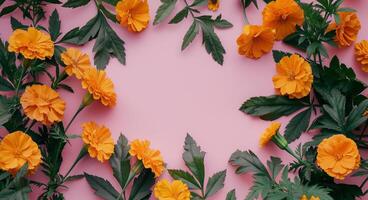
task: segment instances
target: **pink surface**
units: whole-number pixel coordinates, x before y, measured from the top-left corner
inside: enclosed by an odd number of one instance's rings
[[[201,38],[197,37],[187,50],[180,52],[181,41],[190,24],[190,19],[178,25],[168,25],[164,23],[157,26],[150,25],[144,32],[137,34],[130,33],[117,25],[112,26],[126,43],[127,65],[123,66],[115,59],[111,60],[106,72],[114,81],[118,98],[117,106],[111,110],[96,103],[83,111],[71,128],[70,134],[81,134],[81,122],[94,121],[108,126],[116,140],[122,131],[129,139],[141,138],[150,140],[154,148],[160,149],[169,168],[185,168],[184,163],[181,158],[183,144],[186,133],[190,133],[206,152],[206,170],[207,176],[224,169],[228,170],[225,186],[213,199],[225,199],[226,193],[236,187],[238,198],[243,199],[251,185],[250,175],[238,176],[234,174],[234,169],[227,162],[232,152],[238,149],[244,150],[251,149],[265,161],[270,155],[283,157],[285,161],[290,157],[272,145],[263,149],[258,148],[258,137],[269,122],[247,116],[238,110],[243,101],[253,96],[274,94],[271,77],[276,73],[271,53],[258,60],[247,59],[238,55],[235,41],[244,24],[240,1],[223,1],[218,14],[222,13],[224,18],[233,23],[234,27],[228,30],[221,30],[217,32],[227,52],[223,66],[217,65],[201,46]],[[57,8],[61,17],[62,24],[61,28],[64,33],[77,26],[83,25],[96,13],[94,4],[90,2],[88,6],[76,9]],[[84,171],[104,177],[116,184],[112,176],[112,171],[107,163],[101,164],[92,158],[84,158],[72,173],[78,174]],[[84,179],[67,184],[71,188],[64,191],[66,199],[98,199]],[[69,121],[78,106],[84,92],[77,80],[69,80],[75,90],[75,94],[62,92],[62,96],[67,102],[65,121]],[[367,2],[347,0],[353,8],[357,9],[363,26],[358,39],[368,39],[367,15],[368,11]],[[63,152],[64,160],[62,168],[64,174],[77,155],[82,145],[81,139],[75,139]],[[354,60],[352,47],[338,51],[342,61],[354,67],[361,78],[366,79],[368,75],[363,75]],[[1,39],[7,39],[11,31],[9,15],[0,19],[1,31]],[[250,23],[261,23],[261,12],[252,6],[248,10]],[[158,0],[150,0],[151,20],[159,4]],[[278,42],[274,49],[293,50]],[[91,52],[93,42],[83,47],[84,51]],[[21,20],[21,12],[11,15]],[[184,4],[180,1],[175,10],[178,11]],[[49,6],[47,12],[49,16],[54,7]],[[260,2],[260,7],[263,8],[264,4]]]

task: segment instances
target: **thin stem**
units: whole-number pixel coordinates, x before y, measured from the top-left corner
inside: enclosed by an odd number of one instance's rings
[[[196,18],[193,12],[190,7],[190,6],[187,1],[188,0],[184,0],[185,3],[187,8],[188,8],[188,9],[190,13],[193,18]]]
[[[21,83],[23,82],[23,78],[26,70],[25,71],[25,66],[22,66],[20,79],[19,80],[17,83],[15,90],[16,95],[18,96],[19,95],[19,91]]]
[[[65,175],[63,179],[63,182],[67,179],[69,175],[78,162],[87,154],[87,148],[84,146],[83,146],[78,156],[68,171]]]
[[[86,106],[81,105],[73,116],[72,118],[66,127],[65,132],[67,132],[67,131],[70,127],[70,126],[74,120],[75,120],[77,116],[85,107]]]
[[[249,21],[247,15],[245,7],[243,10],[244,20],[246,25],[250,24],[249,23]]]
[[[360,188],[363,188],[367,181],[368,181],[368,177],[366,177],[360,186]]]
[[[35,125],[37,121],[35,120],[33,120],[31,124],[25,131],[25,133],[29,133],[27,132]]]
[[[363,129],[362,130],[361,134],[360,135],[359,140],[361,141],[368,126],[368,121],[366,121],[366,122]]]

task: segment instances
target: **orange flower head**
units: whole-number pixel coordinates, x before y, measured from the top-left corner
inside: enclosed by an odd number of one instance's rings
[[[167,180],[161,180],[155,185],[154,190],[154,195],[156,199],[161,200],[190,200],[191,194],[189,190],[188,186],[181,181],[179,180],[175,180],[171,183]]]
[[[164,170],[164,164],[162,156],[159,150],[154,150],[150,148],[150,142],[146,140],[135,140],[131,142],[130,147],[129,154],[132,156],[136,156],[138,160],[141,160],[143,164],[144,168],[149,169],[154,173],[156,177],[160,176]]]
[[[293,0],[275,0],[267,4],[262,13],[263,15],[263,24],[264,26],[272,28],[276,30],[276,40],[281,40],[292,33],[296,32],[296,26],[301,26],[304,21],[304,12],[302,8]]]
[[[260,146],[263,147],[270,141],[272,140],[272,139],[277,133],[281,125],[281,123],[277,122],[272,122],[268,128],[263,132],[260,138],[259,143]]]
[[[127,27],[129,31],[134,32],[140,32],[146,28],[148,26],[150,18],[149,13],[149,6],[147,0],[123,0],[118,2],[115,8],[116,10],[116,17],[122,27]]]
[[[287,95],[291,98],[296,98],[300,99],[308,95],[310,92],[313,80],[313,76],[311,67],[309,63],[303,58],[296,54],[291,55],[283,57],[280,61],[276,66],[276,70],[277,74],[273,78],[273,82],[275,89],[281,93],[281,95]]]
[[[105,106],[111,107],[115,106],[116,102],[116,94],[114,90],[114,85],[111,79],[107,77],[106,72],[102,70],[98,70],[92,67],[85,71],[85,72],[82,78],[82,88],[87,89],[90,94],[92,95],[94,100],[98,100]]]
[[[9,39],[9,43],[8,50],[11,52],[19,53],[23,55],[27,59],[38,59],[45,60],[45,58],[51,58],[54,53],[54,44],[51,39],[50,35],[42,32],[33,27],[29,27],[28,30],[16,29],[11,35]]]
[[[82,140],[87,146],[89,155],[93,158],[97,158],[98,161],[103,162],[110,159],[110,158],[114,151],[114,142],[109,129],[104,126],[100,126],[94,122],[88,122],[83,124]]]
[[[249,58],[256,59],[260,58],[262,55],[271,51],[275,40],[275,31],[272,29],[267,27],[254,25],[246,25],[243,30],[243,33],[239,36],[237,40],[238,48],[238,53],[245,56]]]
[[[0,169],[8,172],[14,175],[24,166],[24,164],[28,163],[28,168],[30,174],[36,171],[41,162],[41,152],[38,146],[32,139],[30,136],[21,131],[17,131],[7,135],[1,140],[0,145]]]
[[[367,40],[363,40],[360,42],[355,44],[355,55],[357,62],[358,62],[362,65],[362,69],[364,72],[368,72],[368,42]]]
[[[61,53],[61,59],[66,66],[65,68],[65,72],[70,76],[74,75],[78,79],[82,79],[84,72],[91,68],[90,58],[87,54],[83,53],[78,49],[74,48],[68,48],[65,52]]]
[[[299,199],[302,200],[320,200],[320,198],[318,197],[313,196],[313,195],[308,199],[309,198],[305,195],[304,195]]]
[[[318,146],[317,151],[317,165],[325,171],[328,175],[337,179],[343,180],[347,176],[354,170],[359,168],[360,164],[360,156],[358,148],[355,142],[351,139],[342,134],[331,136],[331,137],[323,140]]]
[[[360,20],[355,12],[339,12],[338,14],[340,18],[340,21],[338,25],[336,22],[331,23],[327,29],[327,32],[334,30],[336,31],[335,41],[339,47],[346,47],[351,45],[357,38],[357,36],[361,28]]]
[[[219,8],[220,4],[220,0],[208,0],[208,9],[212,11],[217,11]]]
[[[60,97],[58,93],[47,85],[33,85],[27,87],[21,97],[20,102],[25,113],[28,118],[38,121],[45,125],[50,125],[54,123],[54,122],[58,122],[62,120],[64,114],[65,106],[65,102]]]

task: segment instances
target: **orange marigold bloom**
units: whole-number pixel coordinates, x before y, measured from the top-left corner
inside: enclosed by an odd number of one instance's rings
[[[263,147],[270,141],[272,140],[272,139],[277,133],[281,125],[281,123],[277,122],[272,122],[268,128],[263,132],[260,138],[259,143],[260,146]]]
[[[27,87],[21,97],[20,102],[25,113],[27,117],[33,120],[39,121],[45,125],[49,125],[55,122],[61,121],[63,117],[65,108],[65,102],[61,99],[59,94],[53,89],[46,85],[33,85]]]
[[[276,40],[281,40],[292,33],[296,32],[296,25],[301,26],[304,21],[304,12],[302,8],[293,0],[275,0],[267,4],[262,13],[263,15],[263,24],[264,26],[272,28],[276,30]]]
[[[90,94],[92,95],[94,100],[99,100],[102,104],[106,106],[113,107],[116,103],[116,94],[114,90],[114,85],[111,79],[107,77],[106,72],[102,70],[98,70],[95,68],[91,67],[86,71],[85,72],[82,78],[82,88],[87,89]]]
[[[243,33],[239,36],[237,40],[238,48],[238,53],[245,56],[249,58],[256,59],[260,58],[262,55],[271,51],[275,40],[275,31],[272,29],[267,27],[254,25],[246,25],[245,27],[244,25]]]
[[[208,0],[208,9],[213,11],[217,11],[220,5],[220,0]]]
[[[114,151],[114,142],[109,129],[108,128],[104,126],[100,126],[94,122],[88,122],[81,125],[83,126],[82,139],[84,143],[88,146],[88,151],[89,155],[93,158],[97,158],[100,162],[105,162],[103,161],[109,160]]]
[[[54,53],[54,44],[51,39],[50,35],[42,32],[33,27],[29,27],[28,30],[16,29],[11,35],[9,39],[9,43],[8,50],[11,52],[21,53],[26,59],[39,59],[43,60],[46,58],[51,58]]]
[[[18,170],[24,166],[24,164],[28,163],[28,169],[30,173],[35,172],[41,162],[41,152],[38,146],[32,139],[30,136],[21,131],[17,131],[7,135],[1,140],[0,145],[0,169],[8,172],[14,175],[18,172]]]
[[[320,198],[318,197],[313,196],[313,195],[308,199],[309,198],[305,195],[304,195],[299,199],[302,200],[320,200]]]
[[[290,56],[286,56],[281,59],[279,63],[277,63],[276,70],[277,74],[273,78],[273,82],[275,89],[279,91],[283,95],[287,95],[291,98],[302,98],[308,95],[310,92],[313,80],[312,70],[310,64],[303,58],[296,54]]]
[[[342,134],[331,136],[331,137],[323,140],[318,146],[317,151],[317,165],[323,169],[329,176],[342,180],[354,170],[359,168],[360,164],[360,156],[358,148],[355,142],[351,139]]]
[[[91,68],[90,58],[87,54],[83,53],[78,49],[74,48],[68,48],[65,52],[61,53],[61,59],[66,66],[65,68],[65,72],[70,76],[74,75],[78,79],[82,79],[84,72]]]
[[[367,40],[363,40],[359,43],[356,43],[355,46],[355,54],[357,62],[360,62],[358,63],[362,64],[362,69],[364,72],[368,72],[368,42]]]
[[[155,185],[154,190],[154,196],[159,200],[190,200],[191,194],[187,185],[181,181],[179,180],[174,180],[171,184],[169,181],[164,179],[160,181]]]
[[[164,170],[164,164],[162,156],[159,150],[156,150],[150,149],[150,142],[146,140],[135,140],[131,142],[130,147],[129,154],[132,156],[136,156],[138,160],[141,160],[143,164],[146,169],[151,169],[157,178],[161,175]]]
[[[121,26],[126,27],[127,27],[129,31],[135,32],[139,32],[145,29],[148,25],[150,19],[149,12],[149,6],[147,0],[124,0],[118,2],[115,8],[116,10],[116,17],[118,21],[119,21]]]
[[[340,21],[338,24],[335,22],[331,23],[327,29],[327,32],[334,30],[336,31],[335,41],[338,45],[340,47],[346,47],[351,45],[357,38],[357,36],[361,28],[360,20],[355,12],[339,12],[338,14],[340,17]]]

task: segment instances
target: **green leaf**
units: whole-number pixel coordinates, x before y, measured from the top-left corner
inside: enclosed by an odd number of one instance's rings
[[[89,185],[95,190],[95,194],[104,199],[107,200],[117,199],[119,195],[119,194],[114,188],[109,181],[106,180],[100,177],[84,173],[86,179]]]
[[[0,17],[10,13],[17,9],[18,7],[18,5],[16,4],[14,4],[3,8],[0,13]]]
[[[8,99],[4,96],[0,95],[0,127],[6,123],[10,120],[13,114],[12,113],[10,109],[9,110],[10,104],[10,100]]]
[[[189,8],[187,7],[186,7],[183,9],[178,13],[176,15],[169,23],[170,24],[176,24],[180,22],[185,18],[187,17],[189,12]]]
[[[13,30],[20,29],[26,29],[29,27],[25,25],[24,25],[16,19],[12,17],[11,18],[11,25]]]
[[[99,11],[96,16],[89,21],[82,27],[80,29],[78,35],[79,36],[77,45],[82,45],[93,39],[97,37],[97,33],[98,34],[101,27],[101,20],[103,17],[101,13]]]
[[[223,20],[221,15],[219,15],[214,21],[214,25],[216,28],[225,29],[233,27],[233,25],[228,21],[224,19]]]
[[[194,140],[188,133],[185,139],[184,151],[183,155],[182,155],[186,165],[190,170],[199,182],[201,187],[203,187],[204,183],[205,171],[204,164],[204,160],[205,152],[201,151],[201,149]]]
[[[185,171],[181,170],[179,170],[169,169],[168,171],[171,177],[176,180],[180,180],[186,184],[187,184],[190,189],[201,189],[201,187],[196,179],[189,173]]]
[[[191,3],[190,7],[199,6],[203,6],[207,4],[208,0],[194,0],[192,4]]]
[[[77,28],[74,28],[68,32],[61,38],[59,42],[66,43],[74,44],[78,44],[79,42],[79,27],[75,27]]]
[[[290,143],[294,141],[300,137],[302,133],[306,131],[308,128],[312,111],[312,110],[313,109],[309,108],[307,109],[293,117],[286,127],[285,133],[284,135],[289,144]]]
[[[274,157],[271,156],[271,159],[267,161],[267,165],[271,173],[272,179],[275,180],[276,180],[276,179],[278,175],[281,171],[283,169],[284,165],[281,164],[282,162],[280,158]]]
[[[231,164],[237,167],[236,172],[237,174],[241,174],[249,172],[253,172],[253,173],[258,175],[262,175],[266,177],[271,181],[271,177],[268,172],[266,168],[255,154],[251,151],[240,151],[238,150],[232,154],[229,161]]]
[[[234,189],[229,192],[228,193],[226,197],[226,200],[236,200],[236,198],[235,189]]]
[[[111,166],[113,170],[113,174],[116,179],[122,188],[123,188],[127,185],[127,181],[129,176],[130,170],[130,159],[129,150],[130,148],[128,144],[128,140],[124,135],[120,134],[119,138],[116,145],[115,146],[114,153],[111,157],[109,161]]]
[[[279,118],[283,116],[287,116],[309,105],[306,104],[306,103],[296,99],[289,99],[288,97],[282,96],[273,95],[266,97],[253,97],[248,100],[241,106],[240,110],[245,113],[254,116],[258,116],[264,120],[274,120]]]
[[[211,55],[214,60],[221,65],[222,65],[224,60],[224,56],[223,56],[226,52],[220,40],[217,35],[214,31],[213,24],[202,20],[200,24],[202,29],[203,38],[203,42],[205,46],[207,53]]]
[[[291,54],[286,52],[274,50],[273,51],[272,50],[273,56],[275,63],[278,63],[282,58],[286,56],[290,56]]]
[[[188,46],[195,38],[198,35],[199,31],[199,25],[195,22],[197,21],[193,21],[192,25],[190,27],[186,33],[183,39],[182,46],[181,45],[181,50],[183,50],[188,47]]]
[[[52,12],[52,13],[49,19],[49,32],[51,36],[52,41],[56,41],[56,40],[60,35],[60,21],[58,13],[56,9]]]
[[[69,0],[61,6],[64,6],[62,7],[75,8],[86,5],[87,4],[91,1],[89,0]]]
[[[345,124],[345,131],[351,131],[358,127],[359,126],[368,119],[367,118],[367,117],[363,115],[366,110],[367,110],[368,106],[368,100],[365,100],[362,102],[357,106],[352,109],[347,118]]]
[[[28,194],[32,191],[29,185],[29,181],[24,177],[27,175],[28,169],[28,164],[26,164],[22,166],[22,167],[17,173],[15,177],[11,181],[11,182],[6,185],[0,192],[0,199],[3,200],[27,200],[29,199]]]
[[[175,7],[177,0],[161,0],[161,4],[156,12],[156,13],[153,24],[156,25],[162,22],[165,18],[169,16]]]
[[[151,195],[152,191],[151,189],[155,182],[154,174],[149,170],[144,169],[138,177],[134,180],[133,185],[129,198],[129,200],[148,200]]]
[[[215,174],[211,177],[209,179],[207,183],[205,195],[205,198],[207,198],[213,195],[217,192],[224,187],[224,183],[226,175],[226,170],[219,172]]]

